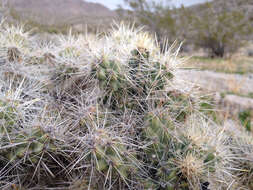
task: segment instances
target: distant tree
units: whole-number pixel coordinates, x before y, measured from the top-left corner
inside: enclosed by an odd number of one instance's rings
[[[195,12],[191,18],[191,32],[195,45],[209,50],[210,55],[213,57],[223,57],[227,54],[231,54],[238,50],[243,44],[243,40],[246,35],[250,30],[250,26],[248,21],[245,17],[244,13],[239,9],[233,9],[231,3],[230,5],[224,1],[225,2],[219,1],[221,2],[215,4],[216,6],[215,8],[213,3],[206,3],[202,5],[198,11]]]
[[[209,51],[210,56],[215,57],[223,57],[236,51],[244,44],[243,41],[246,36],[250,31],[250,27],[249,20],[242,9],[237,8],[240,7],[238,0],[231,0],[227,1],[223,0],[218,0],[191,7],[184,7],[178,8],[172,7],[170,1],[166,3],[162,3],[162,1],[156,0],[124,0],[126,4],[131,8],[127,11],[123,9],[119,9],[119,13],[120,13],[129,19],[134,19],[138,24],[147,26],[149,30],[156,33],[158,41],[162,43],[162,39],[167,38],[169,42],[174,42],[175,40],[184,41],[185,44],[194,44],[194,46],[203,48]]]
[[[190,47],[192,42],[192,38],[190,34],[190,30],[192,26],[192,21],[193,15],[191,9],[182,5],[181,6],[181,7],[173,9],[173,13],[175,22],[175,39],[176,39],[181,42],[183,42],[183,44],[181,47],[181,51],[186,51],[190,50],[187,48]]]

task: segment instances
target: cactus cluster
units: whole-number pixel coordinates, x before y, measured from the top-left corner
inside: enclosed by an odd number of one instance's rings
[[[235,162],[236,167],[233,172],[233,175],[237,176],[241,183],[249,189],[253,189],[253,149],[252,151],[253,145],[253,140],[252,135],[249,134],[239,133],[241,135],[235,136],[234,134],[230,135],[232,136],[231,141],[231,151],[232,151],[234,155],[239,155],[243,157],[245,159],[238,159],[238,157],[236,157],[232,160]]]
[[[156,170],[156,174],[154,175],[154,179],[158,179],[157,188],[170,189],[203,189],[203,186],[208,186],[208,175],[214,174],[216,164],[221,160],[220,155],[216,153],[214,147],[210,145],[196,143],[189,133],[185,133],[175,134],[175,124],[170,120],[168,115],[164,114],[158,116],[153,114],[148,114],[147,118],[148,122],[146,128],[145,135],[153,144],[146,151],[149,159],[147,160]],[[206,138],[203,143],[208,143]]]
[[[100,36],[78,35],[56,36],[53,42],[42,43],[33,36],[29,35],[22,27],[9,26],[2,22],[0,29],[0,134],[0,189],[72,189],[76,190],[87,189],[98,190],[102,189],[121,190],[129,189],[148,190],[169,190],[176,189],[180,190],[231,189],[252,189],[252,155],[253,149],[250,134],[245,141],[239,136],[231,133],[218,123],[209,118],[210,112],[204,112],[202,100],[195,91],[194,87],[190,89],[187,83],[180,83],[180,78],[177,74],[177,63],[181,61],[177,56],[178,50],[172,48],[162,53],[152,36],[133,27],[122,24],[115,26],[110,33]]]
[[[17,145],[8,149],[9,148],[5,148],[6,154],[7,155],[1,154],[5,157],[10,161],[15,161],[15,160],[24,158],[24,156],[27,156],[27,159],[31,161],[32,163],[36,165],[38,163],[40,156],[46,148],[51,149],[49,150],[54,151],[55,148],[54,145],[50,143],[50,137],[39,128],[35,127],[36,128],[32,129],[31,134],[26,133],[20,134],[16,134],[16,139],[12,140],[12,144]]]

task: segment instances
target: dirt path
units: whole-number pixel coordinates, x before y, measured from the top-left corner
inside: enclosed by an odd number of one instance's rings
[[[246,110],[253,110],[253,97],[252,99],[253,91],[253,75],[246,75],[230,74],[218,73],[211,71],[184,70],[180,70],[177,75],[184,81],[190,82],[195,84],[205,90],[209,92],[216,92],[215,98],[217,102],[221,107],[222,109],[227,111],[231,113],[237,113]]]
[[[245,75],[231,74],[219,73],[211,71],[207,71],[187,70],[182,70],[178,71],[180,78],[181,78],[186,81],[192,82],[209,91],[218,92],[222,92],[226,93],[226,92],[243,95],[243,96],[247,96],[251,94],[252,93],[253,95],[253,75]]]

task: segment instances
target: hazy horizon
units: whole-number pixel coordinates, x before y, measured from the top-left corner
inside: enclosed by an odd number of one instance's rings
[[[121,7],[126,7],[125,3],[124,5],[124,0],[85,0],[88,2],[100,3],[111,9],[116,9],[118,6],[119,5],[123,6]],[[171,0],[172,4],[177,7],[182,5],[182,4],[186,6],[192,5],[194,4],[206,2],[208,0]]]

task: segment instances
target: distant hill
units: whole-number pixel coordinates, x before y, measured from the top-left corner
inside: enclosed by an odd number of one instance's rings
[[[81,0],[8,0],[6,6],[9,10],[9,14],[13,19],[17,19],[25,21],[29,21],[41,24],[42,25],[47,25],[51,26],[56,25],[72,25],[76,26],[84,24],[93,25],[104,25],[108,24],[111,20],[116,18],[116,13],[101,4],[97,3],[93,3]]]

